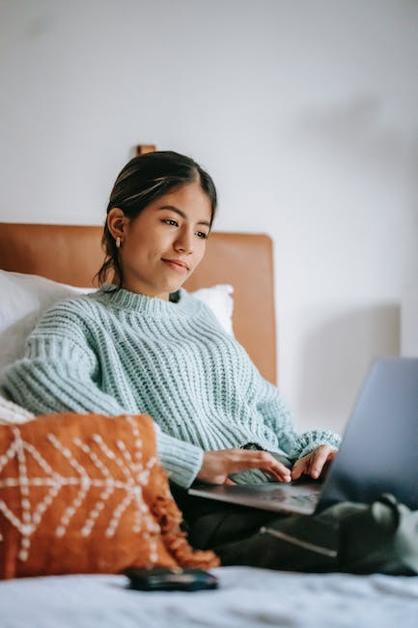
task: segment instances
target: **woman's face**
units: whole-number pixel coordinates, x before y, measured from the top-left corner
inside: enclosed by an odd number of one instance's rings
[[[132,291],[168,300],[170,293],[178,290],[196,268],[204,256],[211,217],[211,204],[209,198],[202,190],[199,182],[192,182],[168,193],[149,204],[136,219],[128,220],[119,208],[113,208],[108,214],[108,224],[112,234],[121,237],[121,245],[119,251],[123,274],[123,288]]]

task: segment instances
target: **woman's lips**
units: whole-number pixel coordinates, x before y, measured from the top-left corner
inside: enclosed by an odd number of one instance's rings
[[[177,263],[162,259],[163,262],[172,269],[180,273],[185,273],[187,272],[187,268],[185,266],[178,264]]]

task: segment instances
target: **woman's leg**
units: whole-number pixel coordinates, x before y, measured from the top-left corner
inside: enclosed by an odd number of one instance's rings
[[[320,572],[336,570],[337,527],[334,520],[321,515],[309,516],[279,514],[215,501],[188,495],[186,491],[172,485],[172,493],[183,514],[190,543],[196,548],[214,550],[220,558],[222,565],[243,565],[284,570]]]
[[[222,565],[244,565],[281,570],[299,571],[320,573],[339,570],[337,562],[337,552],[338,542],[336,521],[328,521],[320,515],[307,516],[303,515],[274,515],[255,529],[247,537],[231,540],[236,519],[232,513],[224,518],[219,527],[214,542],[210,547],[220,558]],[[226,541],[222,539],[226,531],[230,540]]]
[[[179,508],[183,512],[184,528],[188,534],[189,540],[193,547],[200,549],[208,549],[212,547],[246,538],[256,532],[260,527],[277,518],[277,514],[263,510],[259,510],[190,495],[183,489],[171,483],[170,487],[172,494]]]

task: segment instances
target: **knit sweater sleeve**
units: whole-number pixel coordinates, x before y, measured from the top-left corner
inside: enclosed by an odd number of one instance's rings
[[[266,380],[260,375],[257,406],[257,410],[262,414],[265,424],[269,426],[276,434],[278,438],[279,446],[291,460],[296,460],[308,454],[322,444],[327,444],[338,450],[341,440],[340,436],[329,430],[321,430],[319,429],[311,430],[298,434],[294,428],[292,414],[277,387]]]
[[[77,327],[72,335],[64,334],[58,329],[56,334],[42,334],[42,324],[27,339],[24,357],[10,366],[4,373],[3,388],[12,401],[28,409],[36,415],[70,411],[85,414],[92,412],[113,416],[136,412],[131,408],[123,407],[113,396],[102,391],[97,383],[98,369],[97,358]],[[162,464],[172,481],[186,488],[192,483],[201,467],[203,456],[201,448],[168,435],[154,422],[157,444],[157,452]]]

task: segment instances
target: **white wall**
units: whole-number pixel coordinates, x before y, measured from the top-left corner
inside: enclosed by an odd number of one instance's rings
[[[417,261],[414,250],[418,233],[418,36],[418,2],[411,0],[288,0],[220,1],[194,0],[72,0],[11,0],[0,3],[0,128],[1,150],[0,221],[94,224],[103,222],[106,199],[115,177],[137,143],[155,143],[161,149],[173,149],[194,156],[213,176],[221,193],[217,230],[268,232],[275,240],[280,386],[294,410],[299,428],[319,424],[340,429],[345,423],[359,385],[373,357],[399,352],[400,303],[404,283],[416,277]]]

